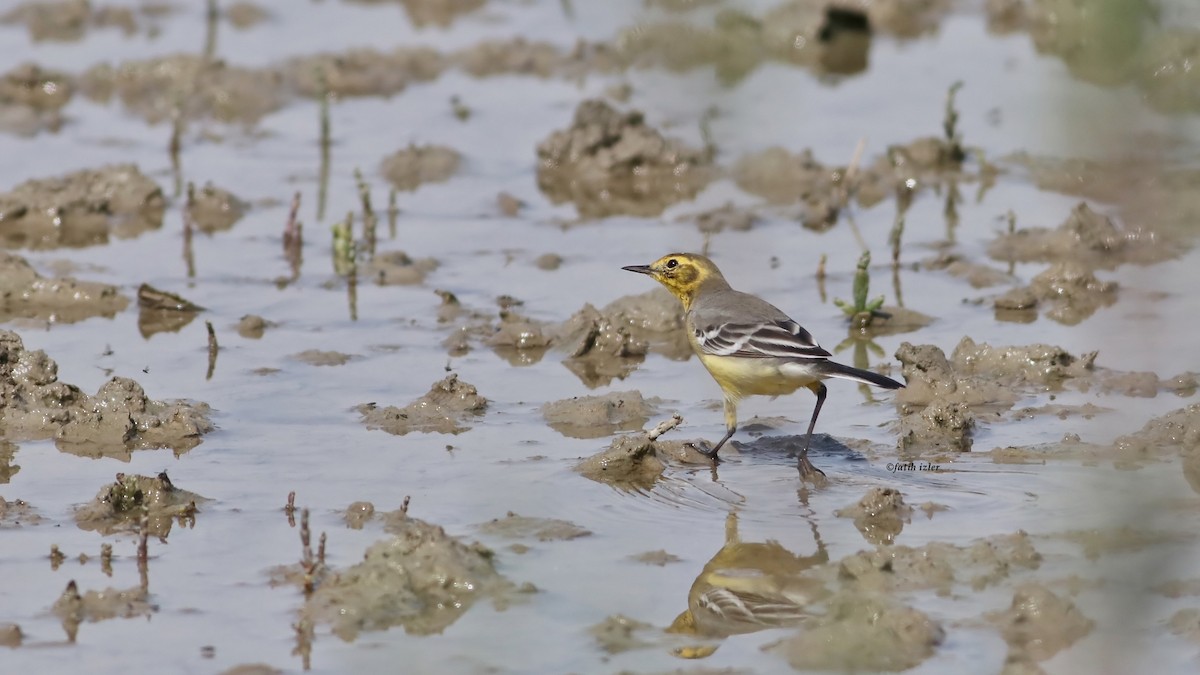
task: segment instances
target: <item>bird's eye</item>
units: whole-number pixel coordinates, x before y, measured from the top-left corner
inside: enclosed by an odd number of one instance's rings
[[[671,259],[666,263],[666,267],[669,269],[673,269],[677,267],[679,262],[675,259]]]

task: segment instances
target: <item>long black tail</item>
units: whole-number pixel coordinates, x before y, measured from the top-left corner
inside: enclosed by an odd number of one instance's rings
[[[852,380],[888,389],[898,389],[906,386],[888,377],[869,371],[847,366],[831,361],[824,361],[820,367],[822,373],[829,377],[833,377]]]

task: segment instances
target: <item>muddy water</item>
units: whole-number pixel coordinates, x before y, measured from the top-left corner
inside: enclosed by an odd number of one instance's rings
[[[1196,659],[1198,450],[1195,240],[1200,139],[1184,56],[1200,30],[1186,2],[1161,6],[1161,21],[1104,53],[1074,47],[1087,25],[1060,2],[878,2],[868,14],[827,12],[824,3],[276,2],[219,3],[214,33],[200,3],[42,3],[42,10],[3,8],[1,114],[0,185],[4,338],[0,513],[0,664],[29,672],[223,671],[256,663],[280,671],[601,672],[690,669],[966,672],[1188,672]],[[706,249],[734,284],[784,307],[844,362],[881,369],[911,385],[896,396],[833,383],[812,453],[829,484],[802,486],[792,457],[811,409],[806,394],[743,403],[743,429],[715,474],[680,442],[723,433],[718,389],[678,342],[678,311],[620,266],[647,263],[668,251]],[[862,248],[871,250],[870,292],[892,316],[858,332],[832,300],[850,300]],[[299,191],[302,245],[284,246],[292,197]],[[330,90],[328,165],[322,166],[320,87]],[[618,480],[604,450],[638,462],[638,480]],[[367,235],[356,168],[370,194],[376,236]],[[957,80],[955,134],[944,136],[947,90]],[[353,252],[329,233],[351,211]],[[889,237],[903,213],[896,266]],[[681,425],[642,435],[679,413]],[[843,179],[863,139],[847,195]]]

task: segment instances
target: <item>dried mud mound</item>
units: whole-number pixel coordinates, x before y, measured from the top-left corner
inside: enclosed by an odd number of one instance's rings
[[[363,417],[362,421],[370,429],[379,429],[395,435],[403,435],[414,432],[459,434],[468,429],[466,422],[483,414],[488,404],[487,399],[479,395],[475,387],[459,380],[455,373],[434,384],[429,392],[404,408],[390,406],[379,410],[374,404],[363,404],[357,408]]]
[[[592,99],[579,104],[570,128],[555,132],[538,146],[538,185],[554,203],[573,202],[582,217],[592,218],[616,215],[657,216],[669,205],[694,196],[710,180],[709,159],[704,152],[692,149],[677,141],[668,139],[646,124],[642,112],[620,113],[603,101]]]
[[[127,238],[161,227],[166,203],[160,187],[131,163],[78,171],[55,178],[29,180],[6,193],[0,193],[0,244],[9,248],[50,249],[62,247],[83,247],[107,243],[110,237]]]
[[[441,633],[480,600],[490,598],[500,607],[515,591],[514,586],[494,569],[492,551],[478,544],[467,545],[448,535],[441,527],[404,515],[390,520],[388,528],[395,536],[372,545],[365,553],[363,561],[330,577],[319,586],[305,604],[303,614],[312,620],[331,624],[333,632],[344,640],[352,641],[363,631],[385,630],[394,626],[402,626],[408,634],[425,635]]]
[[[6,322],[16,318],[30,318],[61,323],[71,323],[98,316],[111,317],[127,307],[130,301],[114,286],[102,283],[79,281],[72,278],[45,278],[38,274],[23,257],[0,251],[0,322]]]
[[[40,350],[26,351],[19,335],[10,331],[0,331],[0,421],[9,440],[54,439],[60,450],[84,456],[110,456],[128,461],[132,452],[139,449],[170,448],[179,454],[199,445],[202,435],[212,430],[206,404],[185,402],[161,402],[149,399],[136,381],[120,377],[111,378],[93,397],[85,394],[76,387],[58,380],[56,363]]]

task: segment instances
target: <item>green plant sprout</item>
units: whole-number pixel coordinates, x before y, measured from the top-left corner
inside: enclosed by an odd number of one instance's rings
[[[837,298],[833,301],[851,320],[852,326],[859,329],[865,328],[878,316],[887,317],[885,313],[879,311],[884,301],[883,294],[868,302],[869,286],[869,279],[870,251],[864,251],[858,261],[853,284],[853,305]]]

